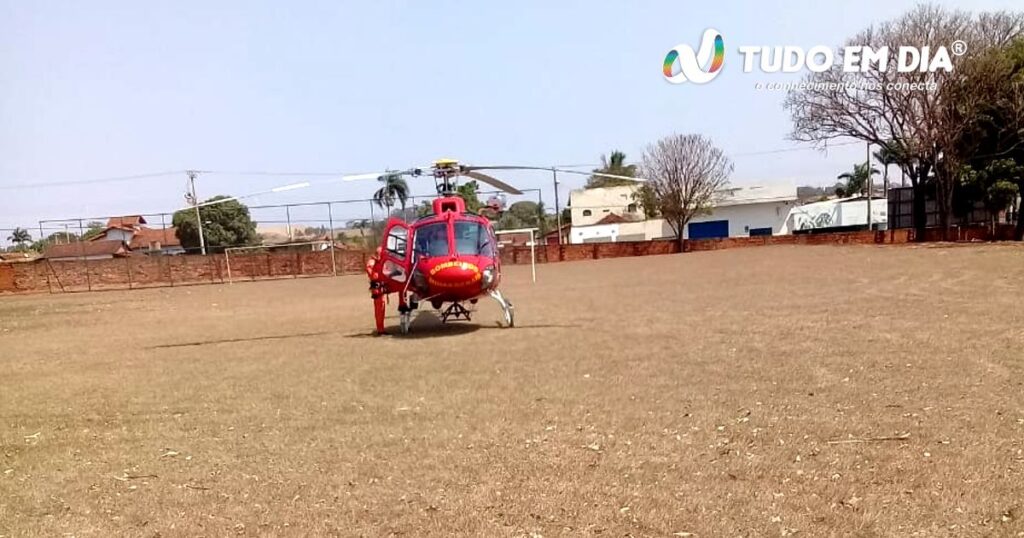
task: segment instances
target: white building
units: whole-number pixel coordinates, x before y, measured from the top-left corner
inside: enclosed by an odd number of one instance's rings
[[[683,231],[684,238],[695,239],[789,234],[790,212],[797,204],[797,188],[791,184],[775,184],[732,187],[719,191],[712,212],[694,218]],[[642,210],[632,196],[637,186],[625,186],[601,189],[581,189],[570,192],[570,204],[572,216],[572,228],[570,232],[570,243],[636,241],[675,237],[672,228],[664,219],[643,220]]]
[[[633,194],[637,190],[637,186],[619,186],[614,187],[574,190],[570,192],[570,200],[571,220],[573,227],[594,225],[610,214],[615,214],[630,220],[643,220],[643,214],[639,205],[633,198]]]
[[[789,226],[792,231],[828,228],[867,226],[867,199],[863,197],[844,198],[833,199],[810,203],[795,207],[791,210],[789,218]],[[887,199],[873,197],[871,201],[872,224],[880,228],[884,228],[888,220]]]

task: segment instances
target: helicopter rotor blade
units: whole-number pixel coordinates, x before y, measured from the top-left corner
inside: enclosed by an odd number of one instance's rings
[[[375,180],[384,175],[386,172],[376,172],[372,173],[355,174],[345,175],[341,177],[341,181],[354,181],[371,180]]]
[[[461,174],[492,186],[514,195],[520,195],[524,193],[516,188],[493,177],[476,171],[463,171]]]
[[[404,170],[392,170],[377,172],[345,175],[341,177],[341,181],[351,181],[374,180],[378,180],[387,175],[410,176],[417,176],[422,175],[424,169],[429,169],[429,167],[417,167]]]
[[[588,176],[596,176],[617,179],[631,180],[637,182],[646,182],[651,180],[645,178],[611,174],[600,172],[587,172],[562,168],[554,167],[522,166],[506,165],[490,165],[488,166],[466,166],[462,168],[467,171],[484,170],[527,170],[552,171],[569,174]]]

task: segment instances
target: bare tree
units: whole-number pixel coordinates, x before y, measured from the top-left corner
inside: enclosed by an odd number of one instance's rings
[[[914,208],[915,228],[922,233],[925,226],[925,201],[930,173],[934,173],[943,223],[948,226],[955,173],[960,156],[948,148],[953,140],[959,139],[965,126],[946,104],[948,84],[957,80],[961,65],[992,47],[1001,47],[1020,34],[1024,25],[1024,14],[1003,12],[983,14],[975,18],[963,11],[949,11],[933,5],[921,5],[897,19],[868,28],[846,42],[851,46],[866,46],[876,51],[887,49],[887,69],[871,68],[850,73],[843,70],[845,47],[837,51],[835,64],[828,71],[807,75],[805,88],[792,90],[784,103],[794,119],[793,139],[823,144],[835,138],[853,138],[879,146],[894,144],[900,148],[898,165],[909,178],[914,189]],[[951,46],[957,39],[967,43],[967,55],[952,57],[953,71],[937,70],[933,72],[917,70],[900,72],[895,66],[901,46],[928,47],[932,51]]]
[[[733,166],[725,154],[708,139],[696,134],[683,135],[675,134],[660,140],[646,149],[641,160],[641,168],[656,201],[658,213],[669,223],[675,233],[681,252],[685,228],[692,218],[708,211],[714,204],[717,192],[728,185]]]

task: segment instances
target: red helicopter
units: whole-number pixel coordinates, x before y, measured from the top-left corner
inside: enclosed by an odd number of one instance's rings
[[[523,194],[518,189],[476,170],[493,167],[469,167],[449,159],[435,161],[429,172],[434,177],[439,195],[432,203],[432,213],[411,223],[392,217],[386,223],[381,244],[375,257],[368,262],[367,269],[374,306],[377,334],[384,334],[385,296],[392,293],[398,295],[401,333],[408,333],[412,314],[422,302],[427,302],[440,312],[442,322],[463,319],[470,322],[471,312],[464,303],[476,304],[482,296],[489,296],[496,300],[502,309],[505,325],[510,328],[515,326],[514,307],[498,289],[501,279],[501,265],[497,242],[490,219],[467,211],[463,199],[455,194],[458,176],[467,176],[512,194]],[[412,169],[399,174],[415,176],[425,175],[423,169]]]
[[[432,214],[410,223],[393,217],[387,221],[377,255],[369,260],[366,268],[373,300],[377,334],[384,334],[386,295],[397,294],[399,302],[400,330],[404,334],[409,332],[412,314],[422,302],[428,302],[440,313],[442,322],[460,319],[470,321],[472,312],[464,304],[476,304],[481,297],[490,296],[499,303],[507,327],[515,327],[515,314],[513,305],[498,289],[501,279],[501,263],[495,234],[490,219],[466,210],[464,200],[455,194],[459,176],[468,177],[512,194],[524,194],[519,190],[479,170],[528,170],[599,176],[644,182],[641,178],[552,167],[520,166],[469,166],[452,159],[440,159],[428,167],[412,169],[396,173],[415,177],[429,174],[433,176],[439,197],[432,201]],[[376,174],[360,174],[343,178],[347,180],[378,178]]]

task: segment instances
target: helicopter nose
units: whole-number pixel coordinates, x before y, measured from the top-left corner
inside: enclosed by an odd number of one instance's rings
[[[480,281],[482,275],[479,267],[472,263],[453,260],[436,265],[430,272],[429,277],[429,283],[434,287],[450,289],[459,288],[473,285]]]

